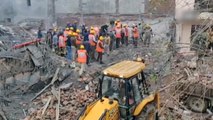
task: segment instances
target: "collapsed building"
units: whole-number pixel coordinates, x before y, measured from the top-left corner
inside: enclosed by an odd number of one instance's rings
[[[194,51],[204,51],[204,50],[206,47],[207,41],[206,37],[203,33],[207,31],[208,29],[212,27],[213,22],[213,2],[210,0],[186,0],[183,2],[180,1],[182,0],[176,0],[176,12],[175,16],[176,20],[176,41],[177,45],[180,49],[180,52],[191,53]]]

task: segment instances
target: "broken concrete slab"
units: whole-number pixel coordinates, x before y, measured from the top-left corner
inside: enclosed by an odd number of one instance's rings
[[[43,59],[41,58],[36,58],[32,55],[30,55],[31,58],[35,66],[39,67],[43,65]]]
[[[34,72],[30,77],[29,82],[33,84],[34,83],[38,82],[41,78],[40,76],[40,72],[38,71],[36,72]]]
[[[43,56],[42,52],[37,48],[39,47],[33,46],[28,46],[27,48],[34,57],[38,59],[39,58],[43,57]]]
[[[15,82],[15,78],[14,77],[10,77],[6,79],[5,84],[14,84]]]

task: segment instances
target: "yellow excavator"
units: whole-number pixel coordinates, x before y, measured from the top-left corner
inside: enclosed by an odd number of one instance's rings
[[[145,69],[145,65],[141,58],[134,61],[123,61],[113,65],[109,67],[102,71],[102,75],[100,79],[99,78],[98,95],[99,99],[90,104],[83,109],[77,119],[80,120],[137,120],[158,120],[158,110],[160,106],[159,103],[159,93],[156,91],[149,94],[148,86],[145,79],[143,70]]]

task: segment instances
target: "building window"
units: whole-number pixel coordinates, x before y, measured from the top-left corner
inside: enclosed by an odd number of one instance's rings
[[[6,22],[11,23],[12,22],[11,18],[6,18]]]
[[[27,5],[30,6],[31,6],[31,0],[27,0]]]

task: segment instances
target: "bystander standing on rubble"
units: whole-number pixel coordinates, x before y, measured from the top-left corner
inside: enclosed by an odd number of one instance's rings
[[[133,42],[135,47],[139,46],[138,45],[139,33],[139,31],[137,25],[135,25],[132,31],[133,33]]]
[[[144,44],[145,46],[149,46],[151,41],[152,31],[152,29],[150,25],[148,24],[147,23],[144,27]]]
[[[128,39],[129,35],[129,30],[127,24],[125,24],[124,27],[124,38],[125,44],[127,47],[129,43],[129,39],[128,41],[129,37]]]
[[[116,42],[115,40],[116,44],[116,48],[119,48],[120,47],[121,37],[121,32],[122,32],[121,28],[121,24],[119,20],[115,22],[115,32]]]
[[[82,33],[84,37],[83,45],[85,46],[85,50],[87,51],[87,63],[86,61],[87,65],[89,65],[90,59],[89,55],[91,50],[90,46],[89,37],[89,33],[87,29],[89,28],[85,27],[84,32],[82,32]]]
[[[75,20],[71,27],[73,27],[73,31],[76,32],[78,27],[78,22]]]
[[[84,47],[84,45],[80,45],[80,48],[77,52],[77,61],[80,65],[79,75],[81,78],[84,71],[85,71],[85,67],[87,60],[87,53]]]
[[[63,33],[60,33],[59,36],[59,54],[63,56],[64,56],[66,51],[65,52],[66,46],[65,39]]]
[[[115,47],[115,44],[114,46],[115,42],[115,35],[112,29],[111,31],[110,29],[109,34],[111,40],[110,45],[109,47],[111,52]]]
[[[58,36],[56,30],[54,30],[53,37],[53,48],[52,49],[54,53],[57,49],[58,51]]]
[[[43,37],[40,26],[37,33],[37,38],[40,39]]]
[[[63,33],[64,37],[67,37],[69,33],[69,29],[70,31],[69,27],[66,27]]]
[[[125,31],[124,33],[125,29],[124,27],[121,23],[121,45],[123,46],[125,43]]]
[[[143,41],[144,28],[143,30],[144,21],[142,19],[141,23],[138,24],[139,33],[140,35],[139,36],[141,41]]]
[[[103,40],[104,40],[103,36],[100,36],[96,47],[96,50],[98,54],[97,61],[101,63],[99,64],[104,64],[102,60],[103,53],[104,51],[104,47]]]
[[[49,29],[47,32],[46,38],[46,42],[51,49],[53,48],[53,40],[52,29]]]
[[[73,31],[71,35],[71,39],[72,45],[71,43],[72,53],[72,61],[74,62],[76,59],[76,53],[77,49],[76,40],[77,33]]]
[[[68,34],[67,37],[66,46],[67,54],[66,58],[67,58],[69,64],[71,64],[72,58],[72,49],[71,45],[72,47],[71,34]]]
[[[105,51],[108,56],[109,56],[110,50],[109,45],[110,47],[111,41],[111,39],[108,33],[107,32],[105,39],[104,45],[105,47]]]

